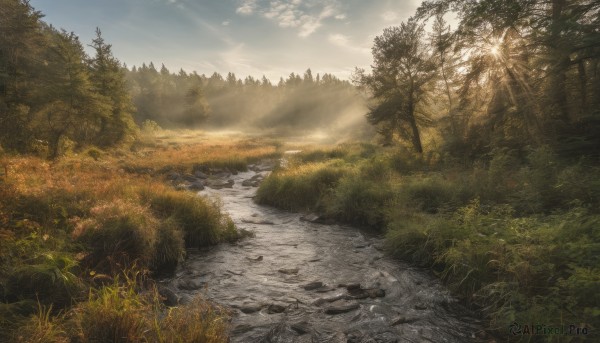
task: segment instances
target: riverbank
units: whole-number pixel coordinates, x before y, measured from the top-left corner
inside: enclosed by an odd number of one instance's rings
[[[155,286],[153,279],[157,276],[171,273],[184,258],[186,249],[237,241],[250,233],[237,229],[229,217],[221,211],[221,205],[182,190],[198,188],[199,175],[210,180],[213,173],[245,171],[249,163],[277,156],[279,144],[275,141],[226,136],[220,137],[191,132],[183,135],[165,133],[156,137],[147,137],[129,149],[106,152],[96,149],[81,151],[51,162],[35,157],[10,156],[3,158],[8,170],[0,180],[0,341],[21,342],[52,342],[143,341],[162,342],[189,341],[222,342],[228,340],[228,315],[225,310],[200,298],[187,305],[165,312],[163,296]]]
[[[394,149],[385,149],[366,144],[355,144],[301,152],[289,161],[287,167],[275,171],[262,184],[257,194],[257,202],[295,211],[318,212],[321,221],[337,221],[356,225],[385,234],[387,250],[396,257],[429,268],[469,305],[485,314],[489,329],[499,337],[508,337],[511,326],[535,323],[546,326],[581,328],[577,332],[561,337],[561,341],[579,341],[590,337],[580,333],[595,334],[599,326],[600,301],[595,290],[600,281],[600,262],[598,258],[600,214],[599,167],[584,161],[575,163],[558,160],[548,149],[537,149],[522,160],[506,151],[498,151],[486,161],[469,165],[460,164],[433,158],[427,159]],[[537,336],[544,341],[556,341],[556,335]],[[521,331],[515,339],[529,340],[529,336]]]

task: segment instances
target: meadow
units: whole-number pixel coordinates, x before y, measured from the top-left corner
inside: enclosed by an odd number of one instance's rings
[[[227,342],[229,312],[199,297],[186,306],[167,308],[156,286],[157,279],[172,272],[185,257],[186,249],[233,242],[252,234],[236,228],[217,202],[196,196],[193,192],[176,189],[166,177],[170,172],[191,173],[196,168],[223,168],[232,172],[246,170],[248,163],[279,155],[277,141],[228,135],[215,136],[197,132],[177,133],[164,131],[159,134],[143,136],[131,147],[106,151],[94,148],[66,152],[64,156],[52,161],[33,156],[3,155],[2,162],[6,169],[0,180],[0,342]]]

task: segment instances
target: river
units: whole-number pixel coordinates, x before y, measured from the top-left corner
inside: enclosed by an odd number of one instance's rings
[[[249,171],[228,177],[234,181],[233,187],[216,190],[208,188],[198,193],[202,196],[221,199],[223,207],[239,228],[254,231],[255,237],[245,239],[235,244],[223,244],[200,251],[190,251],[185,262],[180,265],[174,277],[164,282],[184,300],[199,294],[231,309],[233,313],[231,338],[233,342],[481,342],[483,334],[481,323],[455,299],[439,281],[425,270],[416,268],[385,256],[382,250],[383,239],[365,233],[358,229],[340,225],[325,225],[303,220],[302,215],[256,204],[253,200],[256,188],[242,186],[242,182],[264,172]]]

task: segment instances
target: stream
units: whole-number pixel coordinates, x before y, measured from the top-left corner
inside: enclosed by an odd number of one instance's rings
[[[382,251],[383,238],[369,235],[355,228],[339,225],[326,225],[312,222],[301,214],[288,212],[256,204],[252,199],[257,187],[243,187],[242,181],[267,175],[268,171],[259,169],[228,176],[234,182],[231,188],[213,189],[206,187],[198,195],[220,198],[224,211],[228,213],[238,227],[255,232],[255,236],[234,244],[223,244],[198,251],[191,251],[171,279],[163,280],[163,286],[169,288],[184,302],[199,294],[233,311],[231,342],[484,342],[481,323],[455,299],[443,285],[426,271],[386,257]]]

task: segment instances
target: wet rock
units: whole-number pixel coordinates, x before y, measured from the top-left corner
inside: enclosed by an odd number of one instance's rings
[[[340,284],[339,287],[343,287],[347,289],[348,291],[352,291],[361,289],[361,287],[360,283],[352,283],[348,284]]]
[[[326,286],[322,286],[314,290],[315,292],[320,293],[325,293],[330,292],[335,290],[335,288],[330,287]]]
[[[334,315],[349,312],[359,308],[361,306],[357,303],[359,302],[337,301],[339,302],[334,303],[326,308],[324,312],[327,314]]]
[[[243,271],[237,272],[230,270],[226,270],[226,272],[231,274],[234,275],[238,276],[242,276],[244,273]]]
[[[197,178],[202,179],[207,179],[208,177],[208,175],[199,170],[197,170],[194,172],[194,176]]]
[[[190,185],[188,188],[193,191],[200,191],[205,189],[204,183],[200,181],[196,181],[191,184]]]
[[[246,259],[247,259],[254,262],[258,262],[263,260],[263,256],[262,255],[255,258],[246,257]]]
[[[242,324],[235,326],[232,330],[232,334],[242,334],[253,330],[254,328],[254,327],[248,324]]]
[[[245,218],[240,220],[244,223],[248,223],[262,225],[274,225],[275,223],[269,220],[258,218]]]
[[[338,294],[338,295],[330,297],[324,298],[320,298],[314,301],[313,304],[313,305],[320,306],[324,304],[334,302],[339,300],[346,299],[346,295],[342,294]]]
[[[281,268],[283,269],[279,269],[278,272],[284,274],[288,275],[295,274],[293,275],[298,274],[299,270],[299,268],[291,268],[285,269],[287,268]]]
[[[186,294],[182,294],[180,298],[179,299],[179,304],[184,305],[190,304],[193,300],[193,299],[190,295]]]
[[[254,180],[248,179],[250,180],[245,180],[242,182],[242,186],[247,187],[257,187],[261,184],[259,183],[263,180]]]
[[[203,287],[204,283],[198,280],[193,280],[188,279],[184,280],[180,280],[178,284],[178,288],[184,290],[197,290]]]
[[[414,322],[418,320],[418,318],[414,318],[401,316],[392,320],[391,325],[394,326],[402,324],[405,324]]]
[[[422,303],[419,303],[414,306],[414,308],[417,310],[426,310],[428,308],[426,304]]]
[[[296,323],[292,323],[290,326],[290,328],[300,335],[302,335],[310,332],[310,326],[307,321],[303,321]]]
[[[242,312],[248,314],[257,312],[261,310],[263,306],[260,304],[254,303],[256,304],[244,304],[238,309]]]
[[[181,178],[183,178],[183,180],[193,183],[197,181],[197,178],[195,176],[191,175],[187,174],[189,175],[185,175]]]
[[[158,292],[164,305],[171,307],[177,306],[179,303],[179,298],[175,292],[171,289],[167,287],[160,286],[159,288],[158,286]]]
[[[386,294],[385,290],[381,289],[371,289],[367,290],[367,294],[368,293],[370,298],[372,298],[385,297]]]
[[[313,262],[318,262],[322,260],[321,258],[316,258],[314,259],[309,260],[307,261],[312,263]]]
[[[206,186],[210,188],[218,190],[219,189],[228,188],[232,188],[234,184],[234,180],[225,180],[227,181],[221,180],[207,180],[206,182]]]
[[[279,304],[271,304],[267,307],[267,311],[270,315],[271,314],[281,313],[285,311],[287,307],[283,305]]]
[[[173,181],[180,180],[182,175],[176,172],[169,172],[167,175],[167,179]]]
[[[323,287],[324,284],[322,282],[318,281],[315,282],[312,282],[304,285],[301,287],[305,288],[303,289],[308,291],[317,289]]]
[[[312,214],[307,214],[300,217],[300,220],[303,221],[314,223],[329,225],[334,224],[334,220],[330,219],[332,218],[327,218],[314,213],[310,213]]]

